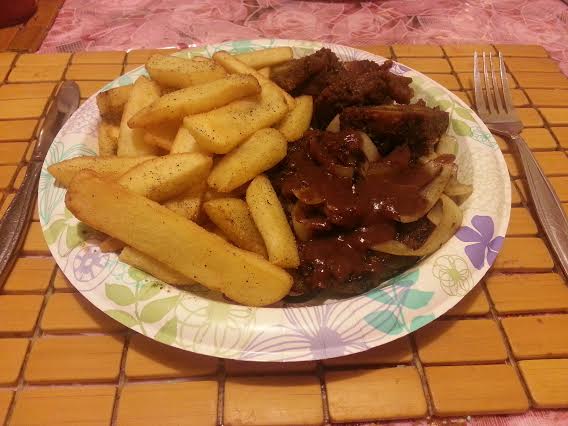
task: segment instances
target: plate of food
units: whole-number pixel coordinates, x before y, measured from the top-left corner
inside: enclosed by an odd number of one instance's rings
[[[59,132],[43,165],[39,188],[39,214],[44,236],[60,269],[81,294],[100,310],[133,330],[165,344],[207,355],[251,361],[301,361],[343,356],[376,347],[410,333],[448,312],[478,283],[494,261],[502,245],[510,215],[510,182],[503,157],[487,127],[461,99],[429,78],[401,64],[346,46],[305,41],[265,39],[221,43],[148,58],[147,64],[120,77],[84,103]]]

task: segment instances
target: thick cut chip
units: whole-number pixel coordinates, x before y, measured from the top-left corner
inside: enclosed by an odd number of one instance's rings
[[[128,125],[128,120],[139,111],[147,106],[160,97],[160,90],[157,84],[149,80],[146,77],[142,76],[136,80],[130,97],[125,107],[120,126],[120,131],[118,139],[118,144],[117,155],[121,156],[154,155],[159,153],[158,147],[144,143],[144,131],[141,129],[131,129]]]
[[[169,209],[190,220],[195,221],[198,219],[203,198],[207,185],[205,181],[202,181],[190,187],[179,195],[164,202],[163,205]]]
[[[184,118],[184,125],[200,145],[207,151],[220,154],[226,153],[230,151],[258,130],[269,127],[281,120],[289,110],[280,93],[268,86],[263,88],[260,96],[235,101],[223,107],[204,113],[191,116]]]
[[[235,55],[237,59],[250,67],[257,69],[279,65],[292,59],[293,59],[293,52],[291,47],[276,47],[275,48],[271,48],[248,52]]]
[[[98,136],[99,156],[109,156],[116,155],[118,142],[119,128],[118,126],[111,123],[105,121],[101,121],[98,131]]]
[[[119,256],[119,260],[151,275],[160,280],[169,284],[180,285],[186,285],[195,283],[193,280],[185,276],[147,255],[129,246],[123,248]]]
[[[276,129],[269,128],[260,130],[255,133],[248,139],[224,157],[216,164],[208,178],[208,183],[210,187],[221,192],[229,192],[246,183],[265,171],[273,167],[277,164],[286,156],[287,148],[287,143],[283,135]]]
[[[266,248],[263,240],[253,220],[248,207],[246,203],[242,200],[234,198],[220,198],[204,202],[204,211],[212,222],[221,229],[228,239],[240,248],[254,252],[266,258]]]
[[[270,78],[271,73],[271,69],[269,67],[266,67],[258,69],[258,72],[262,75],[267,78]]]
[[[249,74],[255,77],[263,88],[267,86],[271,87],[274,90],[279,91],[284,98],[289,108],[290,109],[294,108],[295,104],[294,98],[276,84],[253,68],[247,65],[234,56],[225,51],[220,51],[213,54],[213,59],[229,72],[232,73]]]
[[[223,292],[226,296],[239,303],[250,306],[263,306],[275,303],[288,294],[293,282],[292,277],[285,271],[256,254],[240,249],[153,201],[132,192],[117,183],[105,181],[92,172],[86,171],[75,176],[67,192],[65,202],[68,209],[80,220],[92,228],[118,239],[189,278],[193,279],[209,288]]]
[[[225,69],[209,59],[205,58],[198,60],[157,54],[150,57],[146,64],[146,68],[151,78],[163,86],[178,88],[183,88],[216,80],[226,76]]]
[[[110,121],[114,123],[120,123],[124,108],[131,94],[133,86],[132,85],[128,85],[110,89],[106,91],[98,93],[96,97],[97,105],[99,109],[101,117],[106,120]]]
[[[235,100],[248,96],[258,94],[261,90],[257,80],[252,75],[234,74],[218,80],[174,91],[163,96],[130,118],[128,125],[132,128],[142,127],[146,128],[170,122],[181,124],[181,120],[186,116],[209,111],[227,104]]]
[[[52,165],[48,167],[48,172],[55,177],[56,181],[64,187],[68,187],[73,177],[82,170],[92,170],[102,177],[111,180],[117,179],[129,170],[138,165],[146,161],[157,158],[153,156],[131,157],[125,157],[109,156],[105,157],[83,156],[66,160]]]
[[[290,142],[295,141],[301,138],[305,131],[309,129],[312,118],[313,110],[313,100],[311,96],[301,96],[295,99],[296,105],[284,118],[276,127],[286,138],[286,140]]]
[[[149,128],[145,129],[144,138],[145,143],[149,144],[154,145],[168,152],[170,152],[173,145],[174,139],[178,131],[179,126],[175,124],[166,123],[162,125],[153,126]]]
[[[209,172],[212,164],[212,158],[198,153],[188,153],[184,154],[175,154],[158,157],[133,168],[123,175],[117,182],[137,194],[142,195],[154,201],[164,201],[176,196],[205,179]]]
[[[178,153],[188,153],[197,152],[207,154],[208,152],[203,149],[197,142],[191,134],[188,129],[181,125],[174,139],[170,152],[171,154]]]
[[[247,189],[246,194],[246,201],[254,221],[264,240],[267,250],[270,262],[275,264],[284,268],[298,268],[300,261],[296,241],[292,230],[289,224],[282,206],[268,178],[263,175],[259,175],[253,180]]]
[[[124,248],[126,246],[123,242],[112,237],[108,237],[100,243],[99,248],[103,253],[116,252],[117,252]]]

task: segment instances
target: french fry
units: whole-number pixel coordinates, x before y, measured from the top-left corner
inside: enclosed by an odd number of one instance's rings
[[[146,197],[154,201],[162,201],[167,200],[178,195],[188,188],[204,180],[208,174],[212,164],[212,158],[198,153],[188,153],[186,154],[175,154],[158,157],[133,168],[123,175],[117,182],[133,192]]]
[[[289,47],[277,47],[273,48],[270,48],[234,55],[238,60],[250,67],[257,69],[278,65],[293,59],[293,50]]]
[[[80,221],[97,230],[118,239],[185,276],[193,279],[209,288],[223,292],[226,296],[239,303],[250,306],[265,306],[275,303],[288,294],[293,282],[292,277],[284,270],[272,264],[256,254],[240,249],[153,201],[136,194],[116,183],[105,181],[92,172],[84,171],[74,178],[67,192],[65,200],[66,206]]]
[[[53,164],[48,167],[48,171],[63,187],[67,188],[75,175],[83,170],[92,170],[105,179],[114,180],[118,178],[132,168],[146,161],[156,158],[152,156],[132,157],[123,157],[111,156],[105,157],[84,156],[77,157]]]
[[[128,120],[137,112],[147,106],[160,97],[160,89],[156,83],[149,80],[145,77],[141,75],[136,81],[132,90],[131,96],[126,104],[122,117],[118,141],[117,155],[122,156],[151,155],[158,154],[159,150],[156,146],[147,144],[143,140],[145,132],[141,129],[131,129],[128,125]]]
[[[270,262],[284,268],[298,268],[300,261],[296,241],[278,197],[269,180],[266,176],[260,175],[253,180],[248,187],[246,193],[246,201],[253,219],[265,243]]]
[[[127,264],[147,273],[164,282],[175,285],[185,285],[195,283],[194,281],[147,255],[131,247],[127,246],[122,249],[118,259]]]
[[[151,78],[161,85],[169,87],[182,88],[204,83],[219,79],[227,75],[225,69],[209,59],[201,60],[188,59],[179,57],[156,54],[149,58],[146,64],[146,68]]]
[[[162,96],[176,91],[179,90],[178,88],[166,86],[160,86]]]
[[[254,252],[264,257],[267,256],[265,244],[250,214],[247,204],[242,200],[235,198],[220,198],[205,202],[203,206],[205,212],[213,223],[221,229],[228,239],[240,248]]]
[[[286,155],[287,151],[287,143],[282,133],[275,129],[269,128],[259,130],[248,139],[232,151],[223,157],[214,167],[209,176],[207,181],[210,187],[221,192],[229,192],[248,182],[258,175],[278,164]]]
[[[145,129],[144,138],[144,142],[148,144],[154,145],[169,152],[170,152],[173,145],[173,142],[179,128],[179,126],[168,123],[164,123],[163,125],[159,126],[153,126],[150,128]]]
[[[169,139],[163,135],[149,132],[144,132],[144,142],[150,145],[155,146],[161,149],[166,151],[170,151],[173,144],[173,140]]]
[[[269,79],[271,74],[271,69],[268,67],[265,67],[258,69],[258,72],[265,77]]]
[[[213,200],[221,198],[233,197],[236,195],[232,193],[226,194],[228,193],[222,193],[209,188],[208,190],[207,188],[203,195],[203,199],[205,202],[211,200]]]
[[[259,97],[237,100],[223,107],[205,113],[184,117],[184,125],[194,137],[201,147],[210,152],[221,154],[227,153],[258,130],[271,126],[282,119],[289,109],[279,92],[268,86],[263,88]]]
[[[197,152],[205,154],[208,154],[197,142],[188,130],[183,126],[181,126],[178,131],[174,139],[170,152],[171,154],[178,153],[182,153],[186,152],[188,153]]]
[[[198,219],[205,190],[207,185],[205,181],[202,181],[192,186],[179,195],[164,202],[163,205],[169,209],[190,220],[195,221]]]
[[[213,60],[217,62],[230,73],[250,74],[256,78],[262,87],[269,86],[275,90],[279,91],[284,98],[289,108],[290,109],[294,108],[295,104],[294,98],[276,84],[257,71],[253,68],[240,61],[237,57],[231,55],[225,51],[218,51],[213,56]]]
[[[131,94],[133,86],[132,85],[128,85],[110,89],[106,91],[98,93],[96,97],[96,101],[102,118],[115,123],[120,123],[124,108]]]
[[[98,138],[99,156],[107,156],[116,155],[118,142],[119,128],[118,126],[111,123],[103,120],[99,125],[98,132]]]
[[[125,244],[121,241],[112,237],[108,237],[100,243],[99,248],[103,253],[115,252],[119,251],[125,247]]]
[[[296,98],[295,97],[296,104],[295,108],[290,111],[283,119],[282,121],[275,126],[285,137],[288,142],[296,141],[301,138],[305,131],[309,129],[313,112],[313,98],[310,96],[301,96]]]
[[[205,112],[209,111],[227,104],[237,99],[256,94],[261,90],[257,80],[253,76],[241,74],[233,74],[217,80],[181,89],[167,94],[161,97],[129,119],[128,125],[132,128],[157,126],[165,122],[181,123],[184,116]]]

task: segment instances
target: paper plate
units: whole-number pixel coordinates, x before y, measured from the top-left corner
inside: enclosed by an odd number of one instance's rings
[[[64,206],[65,190],[56,185],[54,179],[46,170],[49,165],[77,156],[97,154],[97,129],[100,119],[94,95],[84,103],[57,135],[43,166],[39,187],[39,213],[44,236],[57,263],[65,275],[84,297],[105,313],[135,331],[168,345],[203,354],[233,359],[263,361],[290,361],[313,360],[348,355],[381,345],[412,332],[441,316],[460,301],[480,280],[494,261],[503,242],[510,214],[510,180],[503,157],[492,135],[473,111],[456,96],[429,78],[401,64],[395,64],[392,72],[412,77],[416,98],[424,99],[431,107],[437,105],[451,114],[448,133],[458,139],[459,181],[473,184],[474,193],[462,206],[464,214],[462,228],[443,247],[407,271],[360,296],[302,307],[252,308],[229,303],[219,294],[198,285],[178,288],[163,283],[145,273],[120,262],[116,254],[102,253],[98,247],[101,236],[80,223]],[[237,53],[277,46],[291,46],[296,57],[309,54],[323,47],[331,48],[342,60],[372,60],[380,63],[386,59],[366,52],[343,46],[305,41],[264,39],[230,42],[196,48],[176,54],[183,57],[210,56],[219,49]],[[105,89],[130,84],[146,71],[139,67],[111,83]]]

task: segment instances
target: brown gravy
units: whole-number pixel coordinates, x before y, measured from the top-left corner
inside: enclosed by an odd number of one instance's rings
[[[349,281],[365,278],[371,274],[380,274],[386,270],[390,257],[368,250],[374,245],[398,237],[401,224],[395,220],[401,216],[414,213],[422,209],[426,202],[420,195],[420,190],[434,178],[426,168],[413,162],[409,148],[405,146],[399,147],[387,156],[372,163],[368,162],[361,148],[361,141],[357,132],[345,131],[337,133],[314,130],[306,132],[302,139],[289,145],[287,156],[272,175],[273,184],[283,199],[285,205],[293,206],[294,218],[310,230],[309,240],[299,242],[301,265],[298,272],[303,285],[311,289],[316,289],[337,286]]]

